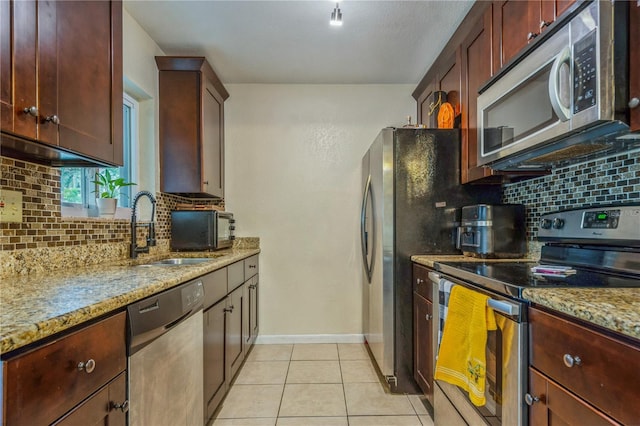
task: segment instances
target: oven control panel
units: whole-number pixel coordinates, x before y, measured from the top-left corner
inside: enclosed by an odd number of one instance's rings
[[[615,210],[588,211],[583,214],[582,227],[586,229],[596,228],[597,229],[616,229],[618,226],[620,215],[620,209]]]
[[[610,245],[623,245],[633,247],[640,246],[640,205],[621,205],[619,206],[595,207],[582,209],[568,210],[546,214],[541,217],[538,229],[538,239],[542,241],[557,242],[583,242],[591,244]]]

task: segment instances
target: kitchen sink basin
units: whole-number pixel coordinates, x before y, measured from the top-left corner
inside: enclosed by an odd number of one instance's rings
[[[138,265],[136,265],[140,267],[151,266],[169,266],[192,265],[197,264],[213,260],[216,257],[208,257],[204,258],[171,258],[160,260]]]

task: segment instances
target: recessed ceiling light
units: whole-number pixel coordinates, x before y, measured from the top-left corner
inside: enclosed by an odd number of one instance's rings
[[[336,6],[331,14],[330,25],[335,26],[342,26],[343,22],[342,21],[342,13],[339,7],[339,3],[336,3]]]

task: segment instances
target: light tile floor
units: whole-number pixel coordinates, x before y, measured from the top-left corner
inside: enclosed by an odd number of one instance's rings
[[[218,412],[213,426],[243,425],[296,426],[353,426],[380,425],[433,426],[433,422],[418,395],[392,395],[384,391],[364,345],[360,344],[297,344],[293,345],[255,345]]]

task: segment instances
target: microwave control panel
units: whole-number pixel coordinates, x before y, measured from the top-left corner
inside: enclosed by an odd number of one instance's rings
[[[597,60],[596,42],[597,32],[594,30],[573,45],[574,70],[573,75],[573,91],[574,95],[573,110],[574,114],[596,105],[597,99],[597,72],[596,68]]]

